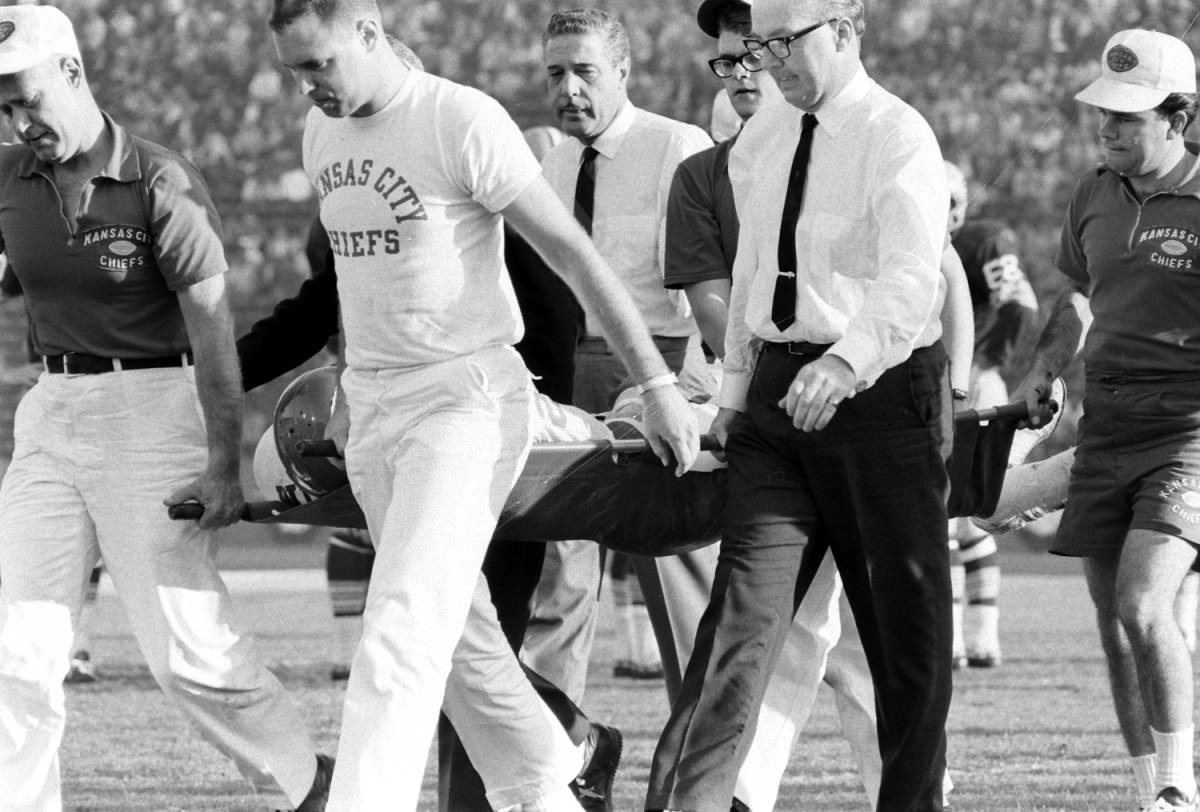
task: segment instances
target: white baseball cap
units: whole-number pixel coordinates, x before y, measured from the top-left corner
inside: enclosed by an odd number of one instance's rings
[[[1173,93],[1196,93],[1196,66],[1194,56],[1185,42],[1173,36],[1144,29],[1129,29],[1117,33],[1108,40],[1102,57],[1101,76],[1074,97],[1079,101],[1100,108],[1117,112],[1141,112],[1155,108]]]
[[[72,24],[66,15],[55,7],[43,5],[16,5],[0,7],[0,75],[17,73],[37,65],[54,55],[67,55],[82,60]]]

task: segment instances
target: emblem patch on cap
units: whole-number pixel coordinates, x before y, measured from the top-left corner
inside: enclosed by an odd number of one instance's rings
[[[0,22],[0,44],[6,40],[12,35],[15,30],[15,24],[10,21]]]
[[[1106,59],[1107,65],[1113,72],[1120,73],[1126,72],[1136,67],[1139,63],[1137,55],[1130,49],[1123,45],[1116,45],[1108,53]]]

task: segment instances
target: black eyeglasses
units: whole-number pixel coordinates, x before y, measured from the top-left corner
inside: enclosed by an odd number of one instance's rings
[[[737,57],[724,55],[708,60],[707,64],[716,76],[723,79],[733,77],[736,65],[740,65],[748,72],[760,72],[763,68],[761,59],[749,52]]]
[[[815,31],[823,26],[837,22],[839,18],[832,18],[814,24],[788,36],[771,38],[766,40],[752,39],[743,39],[744,45],[751,54],[761,61],[767,52],[780,60],[788,58],[791,53],[791,43]]]

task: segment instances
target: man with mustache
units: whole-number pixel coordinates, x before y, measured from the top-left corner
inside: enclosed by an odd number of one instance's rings
[[[638,109],[628,99],[627,84],[631,68],[628,36],[620,22],[605,11],[587,8],[554,13],[542,37],[548,92],[560,128],[572,137],[552,150],[543,161],[543,173],[559,197],[570,206],[632,296],[659,349],[688,396],[705,394],[706,371],[697,328],[683,294],[662,288],[662,232],[671,181],[680,160],[712,144],[702,129]],[[532,667],[563,687],[577,703],[582,697],[595,626],[601,562],[594,545],[582,541],[551,544],[523,654]],[[707,593],[705,586],[717,550],[709,547],[686,555],[655,559],[632,555],[637,581],[622,584],[628,604],[639,599],[627,591],[640,587],[656,638],[669,692],[674,694]],[[576,354],[574,405],[594,413],[609,411],[620,392],[633,384],[620,364],[616,348],[599,333],[597,317],[584,302],[585,329]],[[632,619],[625,634],[645,640]],[[649,665],[643,651],[640,665]]]

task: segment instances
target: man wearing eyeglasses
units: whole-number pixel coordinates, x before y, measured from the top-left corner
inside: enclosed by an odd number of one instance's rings
[[[947,452],[950,414],[939,315],[946,288],[939,271],[950,199],[936,139],[921,115],[867,77],[860,58],[864,6],[854,0],[761,0],[753,6],[753,35],[743,42],[775,80],[788,104],[767,106],[748,122],[730,154],[729,177],[743,218],[734,268],[719,414],[711,430],[724,444],[730,467],[730,496],[714,590],[677,700],[653,757],[646,809],[716,812],[728,809],[771,669],[789,628],[795,599],[808,589],[799,576],[805,546],[828,544],[834,553],[874,677],[883,768],[877,810],[941,810],[946,718],[951,697],[951,601],[946,532]]]
[[[794,741],[806,724],[823,680],[835,692],[842,732],[850,746],[868,797],[873,804],[880,778],[873,689],[865,655],[844,599],[832,557],[813,545],[806,558],[813,582],[799,606],[757,715],[757,729],[738,776],[733,809],[767,812],[775,807],[781,780],[788,767]],[[672,185],[667,210],[664,285],[685,291],[707,346],[723,359],[733,265],[739,236],[738,215],[728,174],[728,157],[736,136],[681,161]],[[705,0],[696,11],[699,28],[715,40],[717,54],[706,63],[723,83],[722,93],[742,124],[766,105],[784,102],[762,60],[753,57],[743,42],[751,32],[751,5],[741,0]]]

